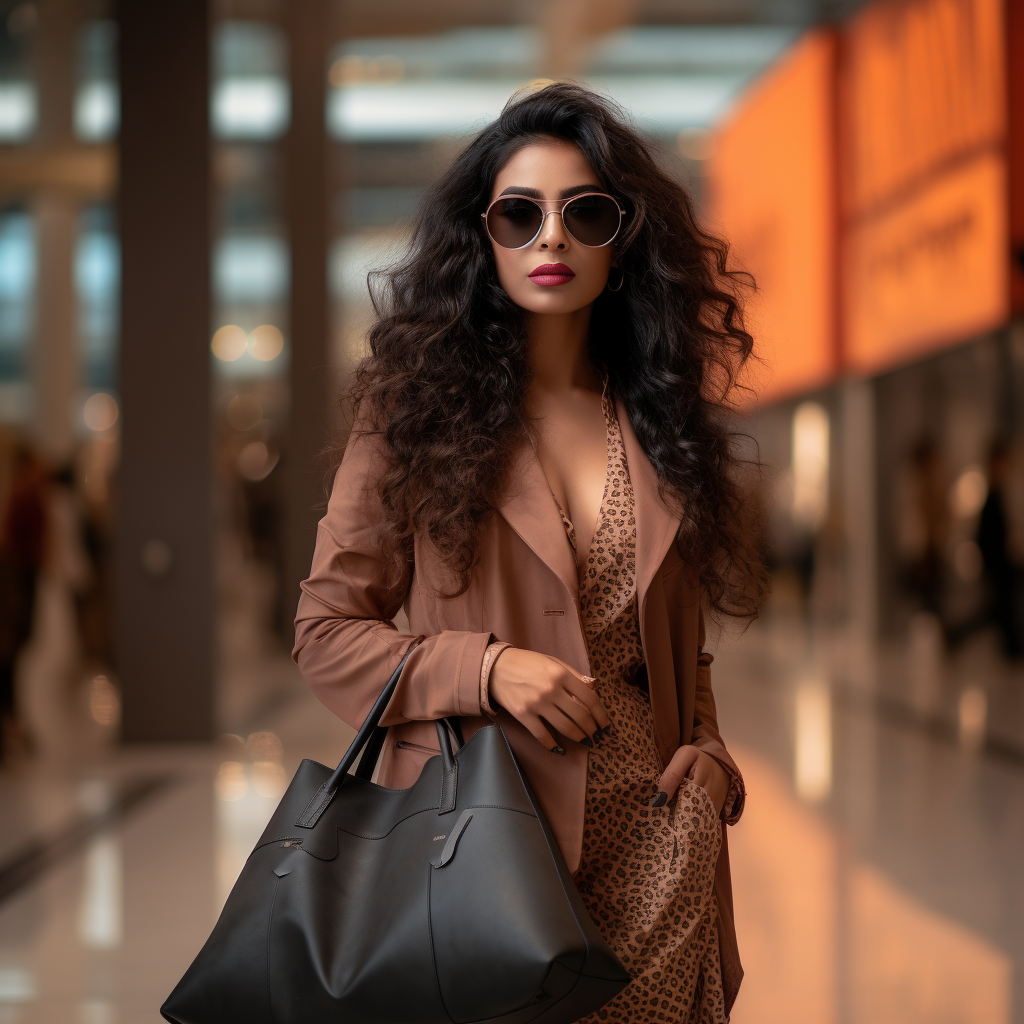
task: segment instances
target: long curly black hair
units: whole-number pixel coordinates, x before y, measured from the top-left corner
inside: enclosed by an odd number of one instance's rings
[[[740,275],[727,269],[727,244],[701,229],[687,191],[659,167],[649,147],[612,103],[578,85],[558,83],[512,99],[497,119],[472,140],[423,198],[408,251],[401,263],[370,277],[377,319],[369,334],[370,355],[357,367],[349,396],[358,421],[382,436],[383,462],[378,487],[382,504],[381,543],[398,576],[408,573],[414,533],[427,535],[453,574],[453,594],[466,591],[474,567],[479,524],[500,502],[512,456],[531,430],[523,403],[532,376],[526,353],[527,313],[513,303],[499,284],[492,249],[481,222],[497,172],[519,148],[545,138],[578,145],[599,179],[627,211],[624,229],[616,244],[625,285],[597,298],[591,319],[590,356],[624,404],[637,439],[657,472],[663,497],[681,513],[678,550],[697,570],[711,611],[742,617],[754,616],[766,587],[748,503],[736,477],[740,461],[727,420],[738,372],[753,350],[737,298]]]

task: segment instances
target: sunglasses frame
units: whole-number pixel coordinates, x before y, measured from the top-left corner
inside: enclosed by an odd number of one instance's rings
[[[563,229],[576,243],[588,248],[602,248],[613,243],[621,230],[626,213],[614,196],[604,192],[595,191],[582,193],[565,199],[549,200],[540,200],[533,197],[512,193],[500,195],[493,200],[481,215],[487,237],[496,245],[512,251],[523,249],[533,244],[544,230],[548,216],[557,215],[562,221]],[[565,206],[572,202],[590,196],[599,196],[611,200],[618,210],[619,218],[615,231],[607,242],[594,246],[583,242],[574,235],[565,223],[563,213]],[[493,237],[489,229],[487,220],[491,209],[499,202],[508,199],[522,199],[533,203],[540,208],[542,215],[541,223],[533,237],[520,246],[506,246]],[[557,208],[545,211],[544,204],[550,205],[555,204]]]

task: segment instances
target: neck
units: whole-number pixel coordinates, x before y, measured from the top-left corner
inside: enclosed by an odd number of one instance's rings
[[[582,309],[564,314],[532,314],[527,329],[528,358],[533,372],[533,387],[555,392],[580,388],[596,389],[597,377],[588,354],[589,326],[592,306],[588,305]]]

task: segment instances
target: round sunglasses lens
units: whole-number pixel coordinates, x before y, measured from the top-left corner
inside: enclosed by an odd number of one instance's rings
[[[519,248],[529,243],[537,233],[543,220],[543,215],[539,206],[530,200],[516,197],[500,199],[491,206],[487,216],[487,225],[490,236],[498,244],[507,248]]]
[[[618,206],[609,196],[587,195],[574,200],[567,204],[563,212],[563,220],[568,231],[580,242],[588,246],[603,246],[612,240],[618,230],[620,218]]]

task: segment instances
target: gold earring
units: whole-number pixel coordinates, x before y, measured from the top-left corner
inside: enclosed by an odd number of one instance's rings
[[[624,283],[624,279],[625,275],[623,270],[621,268],[612,266],[609,271],[609,282],[607,285],[607,289],[612,292],[616,292],[620,291]],[[611,278],[611,271],[618,270],[620,276],[617,285],[613,287],[610,282]]]

